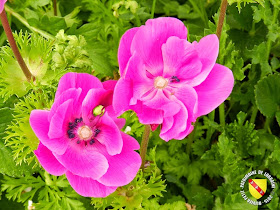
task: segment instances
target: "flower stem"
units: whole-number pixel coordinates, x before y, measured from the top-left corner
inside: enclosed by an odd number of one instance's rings
[[[57,0],[53,0],[53,4],[54,16],[57,16]]]
[[[225,125],[225,114],[224,103],[222,103],[219,107],[219,114],[220,124],[223,128]]]
[[[218,37],[220,39],[222,31],[224,20],[226,13],[227,6],[228,4],[227,0],[222,0],[220,8],[220,13],[218,21],[218,25],[217,27],[216,34]]]
[[[16,58],[24,74],[27,79],[27,81],[30,81],[33,77],[33,76],[26,65],[26,64],[23,59],[19,51],[15,41],[9,24],[7,18],[5,10],[5,8],[0,15],[0,17],[4,30],[6,34],[11,47]]]
[[[145,125],[144,131],[142,139],[140,151],[140,155],[142,160],[141,168],[144,172],[145,159],[148,145],[150,132],[151,132],[151,128],[150,125]]]
[[[151,13],[151,19],[155,18],[154,17],[155,8],[156,4],[156,0],[153,0],[152,8]]]

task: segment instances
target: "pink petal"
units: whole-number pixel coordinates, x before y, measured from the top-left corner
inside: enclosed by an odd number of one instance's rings
[[[117,80],[108,80],[102,83],[103,85],[103,87],[105,90],[109,90],[113,91],[117,82]]]
[[[101,103],[100,103],[103,97],[103,95],[105,95],[107,91],[102,88],[95,88],[97,89],[93,89],[89,90],[87,94],[82,103],[82,115],[84,120],[86,120],[92,117],[93,115],[93,109],[99,105],[101,105]],[[105,109],[106,111],[106,108]]]
[[[187,39],[187,30],[184,24],[179,20],[175,18],[167,17],[162,17],[155,19],[151,19],[147,21],[145,26],[141,26],[135,35],[132,41],[131,48],[131,55],[135,51],[140,55],[146,66],[146,68],[152,75],[157,76],[162,75],[163,66],[162,53],[161,48],[164,43],[166,43],[167,39],[172,36],[176,36],[182,39]]]
[[[124,126],[126,122],[127,121],[123,118],[112,118],[117,126],[118,126],[119,129],[122,129]]]
[[[124,78],[120,78],[116,85],[113,97],[113,107],[117,115],[119,115],[123,113],[125,111],[130,109],[129,106],[130,99],[132,98],[132,85],[130,81],[131,80],[125,80]]]
[[[186,80],[191,79],[195,76],[200,73],[202,66],[202,65],[199,58],[197,53],[195,47],[185,39],[180,39],[177,37],[170,37],[167,41],[162,47],[164,64],[164,77],[169,78],[167,77],[177,76],[180,80],[184,79]]]
[[[187,129],[188,113],[187,109],[186,108],[183,104],[181,104],[181,108],[179,112],[172,118],[174,118],[174,122],[171,128],[165,132],[163,133],[161,130],[160,136],[163,140],[168,141],[172,139],[175,139],[178,135],[180,133],[186,130]],[[166,123],[164,118],[164,124]]]
[[[76,88],[76,89],[80,88],[82,89],[81,98],[82,100],[84,98],[89,90],[93,88],[102,88],[103,86],[99,79],[92,75],[85,73],[77,73],[69,72],[71,73],[67,73],[60,79],[55,97],[55,100],[60,95],[66,90],[70,88]]]
[[[143,124],[161,124],[163,120],[163,112],[162,110],[158,110],[150,108],[144,105],[136,104],[138,105],[132,106],[131,105],[131,109],[135,111],[136,112],[139,119],[139,122]]]
[[[73,173],[79,176],[86,177],[90,177],[94,179],[97,179],[104,175],[109,167],[108,162],[104,155],[96,151],[92,151],[91,149],[87,149],[86,147],[79,147],[76,142],[73,141],[71,144],[72,144],[66,151],[63,155],[58,155],[54,153],[54,155],[59,162],[66,168]]]
[[[4,4],[5,4],[7,0],[0,0],[0,12],[1,14],[4,9]]]
[[[196,92],[195,89],[187,85],[185,85],[177,88],[174,94],[174,95],[177,99],[183,103],[183,104],[187,109],[189,117],[189,119],[193,117],[196,113],[197,111],[198,101],[198,97]],[[196,119],[192,119],[190,120],[194,120]]]
[[[68,127],[68,123],[72,121],[73,119],[72,112],[73,114],[73,99],[69,99],[58,107],[56,112],[50,121],[50,125],[48,135],[50,139],[60,138],[62,137],[66,137]]]
[[[199,41],[199,43],[194,42],[193,44],[195,47],[199,56],[200,60],[202,64],[202,68],[201,73],[194,77],[192,81],[189,82],[189,85],[194,86],[196,86],[202,83],[206,78],[207,77],[214,66],[215,65],[219,50],[219,41],[216,35],[212,34],[204,37]]]
[[[118,52],[118,58],[120,73],[121,76],[125,75],[124,74],[125,69],[128,62],[131,56],[130,49],[132,40],[133,40],[135,34],[138,30],[140,28],[132,28],[125,32],[120,41]]]
[[[67,171],[64,166],[61,165],[57,160],[51,151],[41,143],[40,143],[38,147],[34,152],[40,163],[47,172],[51,174],[56,176],[60,176],[64,174]]]
[[[231,70],[224,66],[217,64],[216,64],[211,72],[204,82],[195,88],[196,91],[198,95],[198,108],[197,117],[204,115],[209,113],[216,108],[227,99],[227,98],[230,94],[233,88],[234,82],[234,78]]]
[[[151,130],[154,131],[158,128],[159,124],[151,124],[150,127],[151,125]]]
[[[56,98],[51,108],[48,119],[50,121],[52,117],[53,117],[57,110],[59,106],[69,99],[73,99],[74,101],[75,111],[76,112],[72,114],[78,114],[80,109],[79,98],[82,91],[82,89],[81,88],[75,89],[77,88],[71,88],[67,90],[66,90],[60,95]]]
[[[100,122],[97,124],[97,128],[101,131],[96,138],[100,143],[106,146],[107,152],[111,155],[113,155],[120,154],[123,146],[123,143],[120,131],[116,124],[115,123],[112,118],[111,119],[107,113],[106,113],[100,118]]]
[[[136,152],[132,150],[135,148],[139,148],[139,145],[137,141],[131,137],[123,133],[122,135],[124,143],[124,147],[121,153],[122,154],[106,157],[108,158],[109,166],[107,173],[98,180],[101,183],[107,186],[121,186],[126,185],[132,181],[135,177],[141,165],[141,159],[140,155]]]
[[[118,187],[108,187],[90,178],[86,178],[75,175],[69,171],[67,173],[66,171],[66,176],[70,184],[77,193],[85,197],[105,197],[114,192],[117,188]]]
[[[63,154],[65,151],[68,145],[68,143],[67,139],[63,138],[55,139],[50,139],[48,135],[49,129],[49,124],[48,117],[49,111],[43,110],[34,110],[31,112],[30,119],[30,124],[34,132],[42,144],[43,144],[50,150],[59,154]]]

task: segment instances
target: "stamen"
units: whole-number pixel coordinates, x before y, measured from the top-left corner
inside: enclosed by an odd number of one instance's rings
[[[79,140],[75,143],[80,144],[82,142]]]
[[[76,118],[75,121],[75,123],[79,123],[83,121],[82,117],[78,118]]]
[[[71,129],[72,129],[76,127],[76,124],[72,122],[69,122],[68,126],[70,130]]]
[[[168,84],[168,80],[163,77],[159,76],[154,80],[154,87],[158,89],[162,89],[166,87]]]
[[[93,140],[92,138],[89,142],[90,146],[91,145],[96,142],[95,141],[94,138]]]
[[[180,82],[180,79],[176,76],[172,76],[171,78],[171,82],[176,82],[174,81],[179,82]]]
[[[70,130],[67,130],[68,137],[71,138],[71,139],[75,137],[75,134],[73,134],[73,130],[69,129]]]
[[[94,130],[95,133],[94,137],[96,137],[101,131],[101,130],[97,128]]]

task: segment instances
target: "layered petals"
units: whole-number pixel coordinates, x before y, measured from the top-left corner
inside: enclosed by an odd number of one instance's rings
[[[233,76],[231,71],[223,66],[216,64],[219,48],[219,42],[218,37],[214,34],[203,37],[200,41],[191,43],[187,41],[187,30],[183,22],[177,19],[168,17],[159,18],[148,20],[145,25],[133,30],[132,28],[123,36],[119,51],[120,72],[121,77],[116,86],[114,95],[113,106],[116,111],[120,113],[130,109],[136,112],[140,122],[144,124],[157,125],[161,125],[161,131],[160,136],[163,140],[168,141],[174,139],[180,140],[186,137],[193,129],[193,124],[199,116],[209,113],[227,98],[232,90],[233,86]],[[117,98],[123,98],[119,102]],[[219,68],[222,72],[217,72]]]
[[[117,82],[112,80],[101,83],[97,78],[88,74],[68,73],[61,78],[53,105],[49,111],[43,110],[32,110],[30,117],[30,124],[40,142],[38,149],[34,151],[35,154],[42,166],[51,174],[59,176],[65,174],[71,185],[80,195],[90,197],[105,197],[114,192],[120,186],[126,185],[136,176],[141,164],[141,159],[139,154],[133,150],[139,149],[139,145],[137,141],[123,133],[119,130],[125,125],[125,119],[118,119],[117,114],[113,108],[112,104],[113,100],[113,92],[116,87]]]

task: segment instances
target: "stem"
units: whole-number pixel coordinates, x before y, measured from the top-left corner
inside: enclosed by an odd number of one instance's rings
[[[5,8],[0,15],[0,17],[4,30],[6,34],[11,47],[14,54],[24,74],[27,79],[28,83],[33,77],[22,57],[19,51],[15,41],[9,24],[7,18],[5,10]]]
[[[254,124],[255,122],[256,116],[257,118],[258,108],[255,106],[254,105],[252,112],[250,120],[251,121],[249,122]]]
[[[207,131],[206,136],[207,141],[209,141],[213,133],[213,129],[211,128],[210,127]],[[210,113],[208,114],[209,120],[214,122],[215,118],[215,109]]]
[[[30,26],[26,19],[25,19],[20,15],[14,11],[14,10],[9,7],[10,6],[5,5],[5,7],[6,11],[16,18],[24,25],[33,32],[35,32],[41,35],[47,39],[51,40],[55,39],[53,38],[55,37],[50,34],[44,31],[34,27]]]
[[[194,141],[195,131],[196,126],[195,125],[193,131],[189,134],[188,138],[187,147],[187,153],[189,156],[192,150],[192,145]]]
[[[270,128],[271,118],[268,118],[267,116],[264,127],[266,131],[267,130],[271,135],[272,133],[272,132]]]
[[[144,172],[145,159],[148,145],[150,132],[151,132],[151,128],[150,125],[145,125],[144,131],[142,139],[140,151],[140,155],[142,160],[141,168]]]
[[[220,39],[222,31],[224,20],[226,13],[227,6],[228,4],[227,0],[222,0],[220,8],[221,8],[220,11],[219,19],[218,20],[218,24],[216,32],[216,34],[218,37]]]
[[[224,128],[225,124],[225,116],[224,103],[222,103],[219,107],[219,117],[221,126],[223,126]]]
[[[154,17],[155,8],[156,4],[156,0],[153,0],[152,8],[151,13],[151,19],[155,18]]]
[[[53,4],[54,16],[57,16],[57,0],[53,0]]]
[[[274,7],[273,15],[273,19],[271,25],[275,25],[274,24],[277,20],[279,11],[278,7]],[[267,60],[269,60],[270,52],[272,43],[271,39],[268,39],[266,49],[267,49],[267,53],[266,57],[267,55]]]

